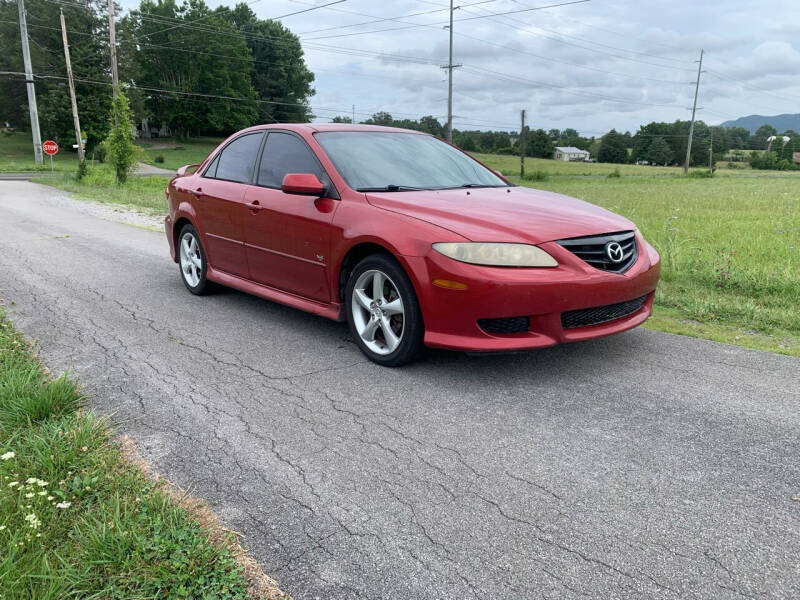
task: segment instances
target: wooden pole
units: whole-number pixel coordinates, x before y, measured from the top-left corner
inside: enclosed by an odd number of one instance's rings
[[[115,35],[115,9],[114,0],[108,0],[109,24],[109,37],[111,60],[112,75],[113,97],[116,98],[118,94],[119,89]]]
[[[79,162],[84,162],[84,151],[82,142],[79,118],[76,97],[74,87],[73,77],[64,15],[62,10],[60,14],[60,18],[66,65],[73,117],[76,137]]]

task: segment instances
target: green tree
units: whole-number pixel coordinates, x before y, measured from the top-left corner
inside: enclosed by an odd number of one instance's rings
[[[658,165],[664,165],[670,162],[672,158],[672,150],[669,145],[663,137],[654,137],[650,143],[644,159],[653,164]]]
[[[353,122],[351,117],[347,116],[344,116],[338,115],[334,117],[333,116],[332,122],[335,123],[348,123],[348,124]]]
[[[132,115],[128,99],[124,92],[120,91],[117,98],[113,100],[110,118],[110,132],[105,142],[108,163],[114,166],[117,183],[124,184],[129,174],[136,162],[136,147],[134,143]]]
[[[363,123],[376,125],[387,126],[397,125],[390,114],[386,112],[379,112],[374,114],[368,119]]]
[[[307,122],[312,117],[308,100],[315,92],[312,86],[315,76],[307,67],[299,38],[279,22],[259,19],[246,3],[238,3],[232,11],[223,6],[216,9],[216,14],[232,23],[235,28],[246,35],[246,43],[251,52],[253,59],[251,82],[259,97],[258,118],[260,122]]]
[[[598,153],[598,159],[600,162],[615,163],[624,163],[628,162],[628,155],[626,137],[622,134],[613,129],[602,137]]]
[[[526,142],[526,155],[541,158],[552,158],[554,153],[554,146],[549,134],[542,129],[528,132]]]
[[[42,139],[55,139],[62,147],[70,148],[76,142],[69,95],[66,85],[66,70],[60,25],[59,8],[63,8],[68,34],[82,134],[86,138],[89,151],[107,135],[111,95],[110,78],[107,71],[108,59],[107,2],[97,0],[59,5],[43,0],[26,0],[32,67],[35,74],[45,76],[36,80],[37,100]],[[0,0],[0,70],[19,72],[24,71],[16,1]],[[29,128],[29,116],[24,79],[0,77],[0,116],[17,128]]]
[[[245,39],[237,33],[231,19],[210,11],[203,0],[189,0],[179,5],[173,0],[142,0],[138,9],[132,11],[121,26],[127,38],[134,40],[139,49],[134,55],[138,74],[136,85],[147,92],[145,104],[148,115],[154,122],[166,124],[180,137],[201,133],[228,133],[256,123],[259,118],[257,93],[252,84],[253,57]]]
[[[767,138],[778,134],[777,130],[772,125],[765,124],[760,126],[753,135],[752,141],[754,146],[757,146],[765,149],[768,143]]]

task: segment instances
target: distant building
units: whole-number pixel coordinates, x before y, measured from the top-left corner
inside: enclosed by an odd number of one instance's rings
[[[587,161],[590,157],[590,152],[574,147],[555,147],[554,159],[564,161]]]

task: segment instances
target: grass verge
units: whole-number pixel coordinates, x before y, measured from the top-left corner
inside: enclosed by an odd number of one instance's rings
[[[103,421],[80,410],[82,399],[77,386],[65,376],[50,380],[41,364],[33,358],[28,344],[0,312],[0,597],[17,599],[50,600],[73,598],[108,600],[170,598],[232,600],[251,598],[286,598],[263,574],[248,582],[243,573],[261,573],[254,563],[241,560],[244,554],[232,534],[224,532],[209,512],[162,482],[155,482],[123,456]]]
[[[112,167],[104,164],[88,167],[87,175],[80,181],[76,180],[74,173],[64,173],[54,177],[34,177],[32,181],[61,189],[72,193],[80,199],[132,208],[149,215],[166,215],[168,209],[164,192],[169,180],[160,176],[143,176],[129,177],[125,185],[117,185]]]

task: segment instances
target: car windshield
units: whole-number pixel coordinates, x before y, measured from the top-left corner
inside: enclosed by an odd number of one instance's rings
[[[402,132],[338,131],[317,133],[316,137],[341,175],[350,187],[359,191],[404,191],[424,189],[440,189],[470,187],[503,187],[509,185],[493,172],[460,151],[431,136]]]

